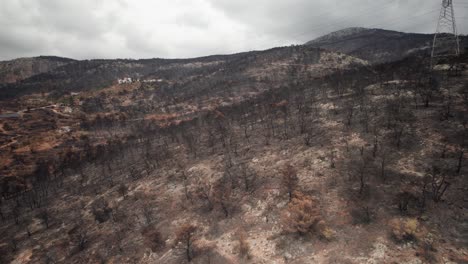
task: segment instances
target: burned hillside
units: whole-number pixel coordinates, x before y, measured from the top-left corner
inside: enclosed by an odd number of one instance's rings
[[[16,103],[7,103],[11,112],[26,108],[22,115],[51,121],[38,124],[22,119],[2,119],[2,136],[8,137],[2,156],[11,162],[3,167],[0,251],[3,262],[32,263],[133,263],[377,263],[384,262],[439,263],[446,262],[463,263],[467,261],[466,192],[468,187],[466,161],[468,88],[466,58],[462,58],[458,72],[449,71],[451,60],[430,72],[427,58],[414,56],[394,62],[375,65],[346,55],[304,46],[298,46],[183,62],[133,71],[142,75],[140,81],[121,85],[110,83],[103,88],[72,90],[78,94],[52,92],[15,94]],[[55,147],[41,149],[38,141],[49,142],[52,136],[56,139]],[[22,132],[35,129],[48,135],[32,137]],[[29,166],[20,173],[21,164]],[[52,104],[51,110],[42,109]]]

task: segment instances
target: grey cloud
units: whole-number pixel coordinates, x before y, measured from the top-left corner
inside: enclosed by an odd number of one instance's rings
[[[180,14],[175,20],[176,23],[183,26],[193,27],[202,28],[207,28],[209,27],[211,23],[215,22],[206,17],[203,17],[193,13],[183,13],[185,14]]]
[[[190,57],[268,48],[282,45],[299,44],[330,32],[352,26],[375,27],[412,32],[432,32],[435,27],[440,0],[293,0],[118,0],[1,0],[0,5],[0,60],[10,59],[18,57],[42,55],[56,55],[80,59],[97,58],[121,58],[176,57]],[[468,29],[466,22],[468,11],[466,7],[456,1],[459,31],[465,34]]]
[[[98,14],[95,12],[101,8],[102,1],[91,1],[87,0],[75,1],[51,0],[41,0],[37,6],[40,16],[36,17],[36,21],[41,27],[51,31],[55,31],[77,35],[81,38],[93,38],[98,37],[108,31],[111,27],[116,18],[110,13]]]

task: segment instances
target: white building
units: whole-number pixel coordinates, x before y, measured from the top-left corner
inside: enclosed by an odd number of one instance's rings
[[[134,82],[132,80],[132,78],[126,77],[122,79],[118,79],[118,84],[126,84]]]
[[[147,79],[142,81],[144,82],[142,83],[156,83],[156,82],[160,83],[164,81],[163,79]]]

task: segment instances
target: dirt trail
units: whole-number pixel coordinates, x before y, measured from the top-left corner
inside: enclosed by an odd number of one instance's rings
[[[17,140],[13,140],[13,141],[4,145],[0,146],[0,149],[3,149],[9,147],[9,146],[14,144],[18,142]]]

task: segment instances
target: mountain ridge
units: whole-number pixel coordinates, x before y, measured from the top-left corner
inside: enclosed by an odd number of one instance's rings
[[[51,71],[59,67],[75,61],[77,61],[73,59],[55,56],[40,56],[36,57],[31,57],[19,58],[11,60],[4,61],[0,61],[0,83],[15,83],[36,75],[39,74]]]
[[[351,56],[366,60],[374,64],[382,63],[400,60],[409,55],[414,54],[418,54],[424,56],[429,56],[434,34],[413,33],[409,33],[383,29],[373,28],[358,28],[352,27],[333,32],[310,41],[306,42],[304,45],[325,49],[337,52],[341,52]],[[468,47],[468,42],[466,36],[460,36],[461,47]]]
[[[148,76],[152,79],[169,79],[175,76],[182,76],[188,73],[196,75],[211,73],[221,75],[225,69],[229,69],[230,73],[245,76],[266,70],[266,66],[274,68],[285,67],[292,63],[299,64],[316,68],[317,74],[322,71],[329,71],[334,68],[348,67],[347,64],[366,64],[366,62],[347,55],[305,46],[289,46],[260,51],[247,52],[230,55],[219,55],[189,59],[155,59],[133,60],[90,60],[76,61],[63,65],[52,70],[35,75],[16,83],[4,84],[0,91],[0,97],[14,97],[18,95],[42,91],[46,92],[63,93],[74,91],[97,89],[109,86],[116,82],[118,78],[130,77],[134,79],[144,79]]]

